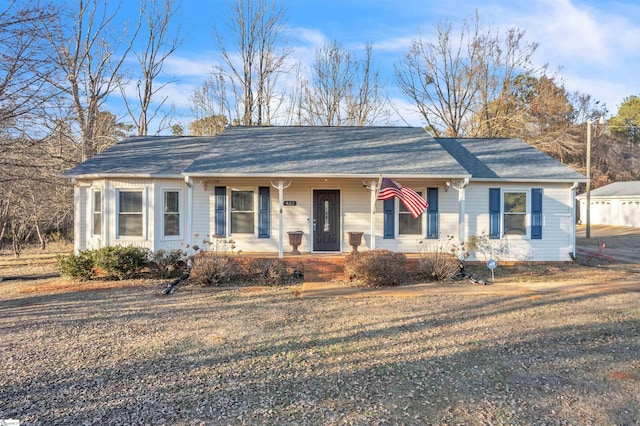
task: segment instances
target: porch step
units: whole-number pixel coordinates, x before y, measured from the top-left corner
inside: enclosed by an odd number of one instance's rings
[[[344,257],[328,257],[324,258],[306,259],[304,266],[304,282],[324,282],[334,280],[344,280],[347,278],[344,272]]]

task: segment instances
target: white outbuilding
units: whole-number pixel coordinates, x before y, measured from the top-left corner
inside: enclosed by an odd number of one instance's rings
[[[591,191],[590,198],[591,211],[590,212],[590,223],[597,225],[624,226],[640,227],[640,181],[625,181],[623,182],[616,182]],[[577,196],[581,222],[586,223],[586,193]]]

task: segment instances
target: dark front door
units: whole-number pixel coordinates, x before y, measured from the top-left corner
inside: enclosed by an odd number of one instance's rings
[[[340,237],[341,233],[340,212],[340,190],[314,190],[313,195],[313,207],[314,211],[313,224],[313,251],[340,251]]]

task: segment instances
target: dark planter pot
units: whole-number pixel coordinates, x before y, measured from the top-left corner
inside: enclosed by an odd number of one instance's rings
[[[298,255],[301,253],[298,251],[298,247],[302,244],[302,239],[303,231],[291,231],[287,233],[289,238],[289,243],[293,248],[291,254]]]
[[[363,232],[348,232],[349,241],[349,245],[353,248],[351,254],[354,254],[358,252],[357,249],[360,244],[361,244],[362,240]]]

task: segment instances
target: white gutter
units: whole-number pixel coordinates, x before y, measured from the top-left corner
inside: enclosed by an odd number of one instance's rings
[[[183,176],[189,176],[195,178],[224,178],[228,177],[239,178],[265,178],[328,178],[326,177],[339,178],[370,179],[378,179],[381,174],[342,174],[330,173],[238,173],[183,173]],[[382,175],[387,178],[402,179],[471,179],[471,174],[436,174],[432,175],[428,174],[385,174]]]
[[[471,180],[474,182],[505,182],[528,183],[576,183],[574,182],[582,183],[587,182],[588,179],[584,178],[575,179],[571,179],[539,178],[472,178]]]

